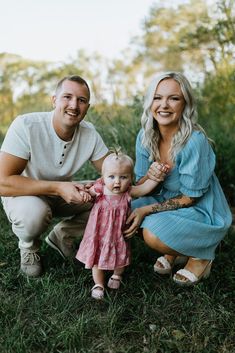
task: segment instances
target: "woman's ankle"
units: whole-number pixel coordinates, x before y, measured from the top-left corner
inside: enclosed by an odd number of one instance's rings
[[[168,254],[164,255],[164,256],[169,263],[172,264],[173,264],[176,258],[176,256],[172,255],[166,255]]]
[[[211,261],[212,260],[204,259],[197,258],[191,257],[190,256],[186,265],[185,268],[186,269],[193,273],[197,276],[201,276],[200,275],[205,269]]]

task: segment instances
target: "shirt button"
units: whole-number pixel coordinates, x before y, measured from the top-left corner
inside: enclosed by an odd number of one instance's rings
[[[67,146],[65,144],[64,148],[65,150]]]
[[[62,161],[60,161],[59,163],[61,166],[62,162]]]

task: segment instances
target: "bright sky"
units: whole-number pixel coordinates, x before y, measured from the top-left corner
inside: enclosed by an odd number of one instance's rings
[[[0,52],[6,52],[14,54],[18,54],[26,58],[38,60],[42,60],[63,61],[69,58],[74,58],[79,49],[83,49],[88,53],[97,51],[104,56],[110,58],[117,57],[120,52],[128,47],[131,38],[136,35],[141,33],[141,24],[149,14],[150,6],[156,2],[153,0],[0,0],[0,6],[1,10],[0,19]]]

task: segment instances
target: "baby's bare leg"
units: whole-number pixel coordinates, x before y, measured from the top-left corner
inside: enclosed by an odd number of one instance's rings
[[[94,266],[92,269],[92,273],[93,279],[95,284],[91,290],[91,295],[93,298],[98,300],[103,299],[104,295],[104,271],[100,269],[99,270],[97,266]]]
[[[97,266],[94,266],[92,269],[92,273],[93,279],[95,284],[99,284],[103,286],[104,286],[104,271],[100,269],[99,270]]]
[[[124,271],[124,267],[120,268],[115,268],[113,274],[110,278],[108,282],[108,287],[112,289],[119,289],[121,283],[122,277],[122,275]]]

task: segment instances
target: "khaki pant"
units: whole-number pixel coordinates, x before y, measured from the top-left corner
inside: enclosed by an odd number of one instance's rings
[[[19,248],[22,249],[38,250],[40,241],[40,235],[45,231],[46,231],[51,222],[53,217],[63,217],[64,219],[56,225],[53,230],[59,238],[70,238],[74,239],[82,235],[84,231],[89,215],[89,211],[92,207],[92,203],[80,204],[68,204],[61,197],[47,196],[38,197],[36,196],[18,196],[16,197],[2,197],[3,207],[10,222],[11,221],[13,233],[19,238]]]

